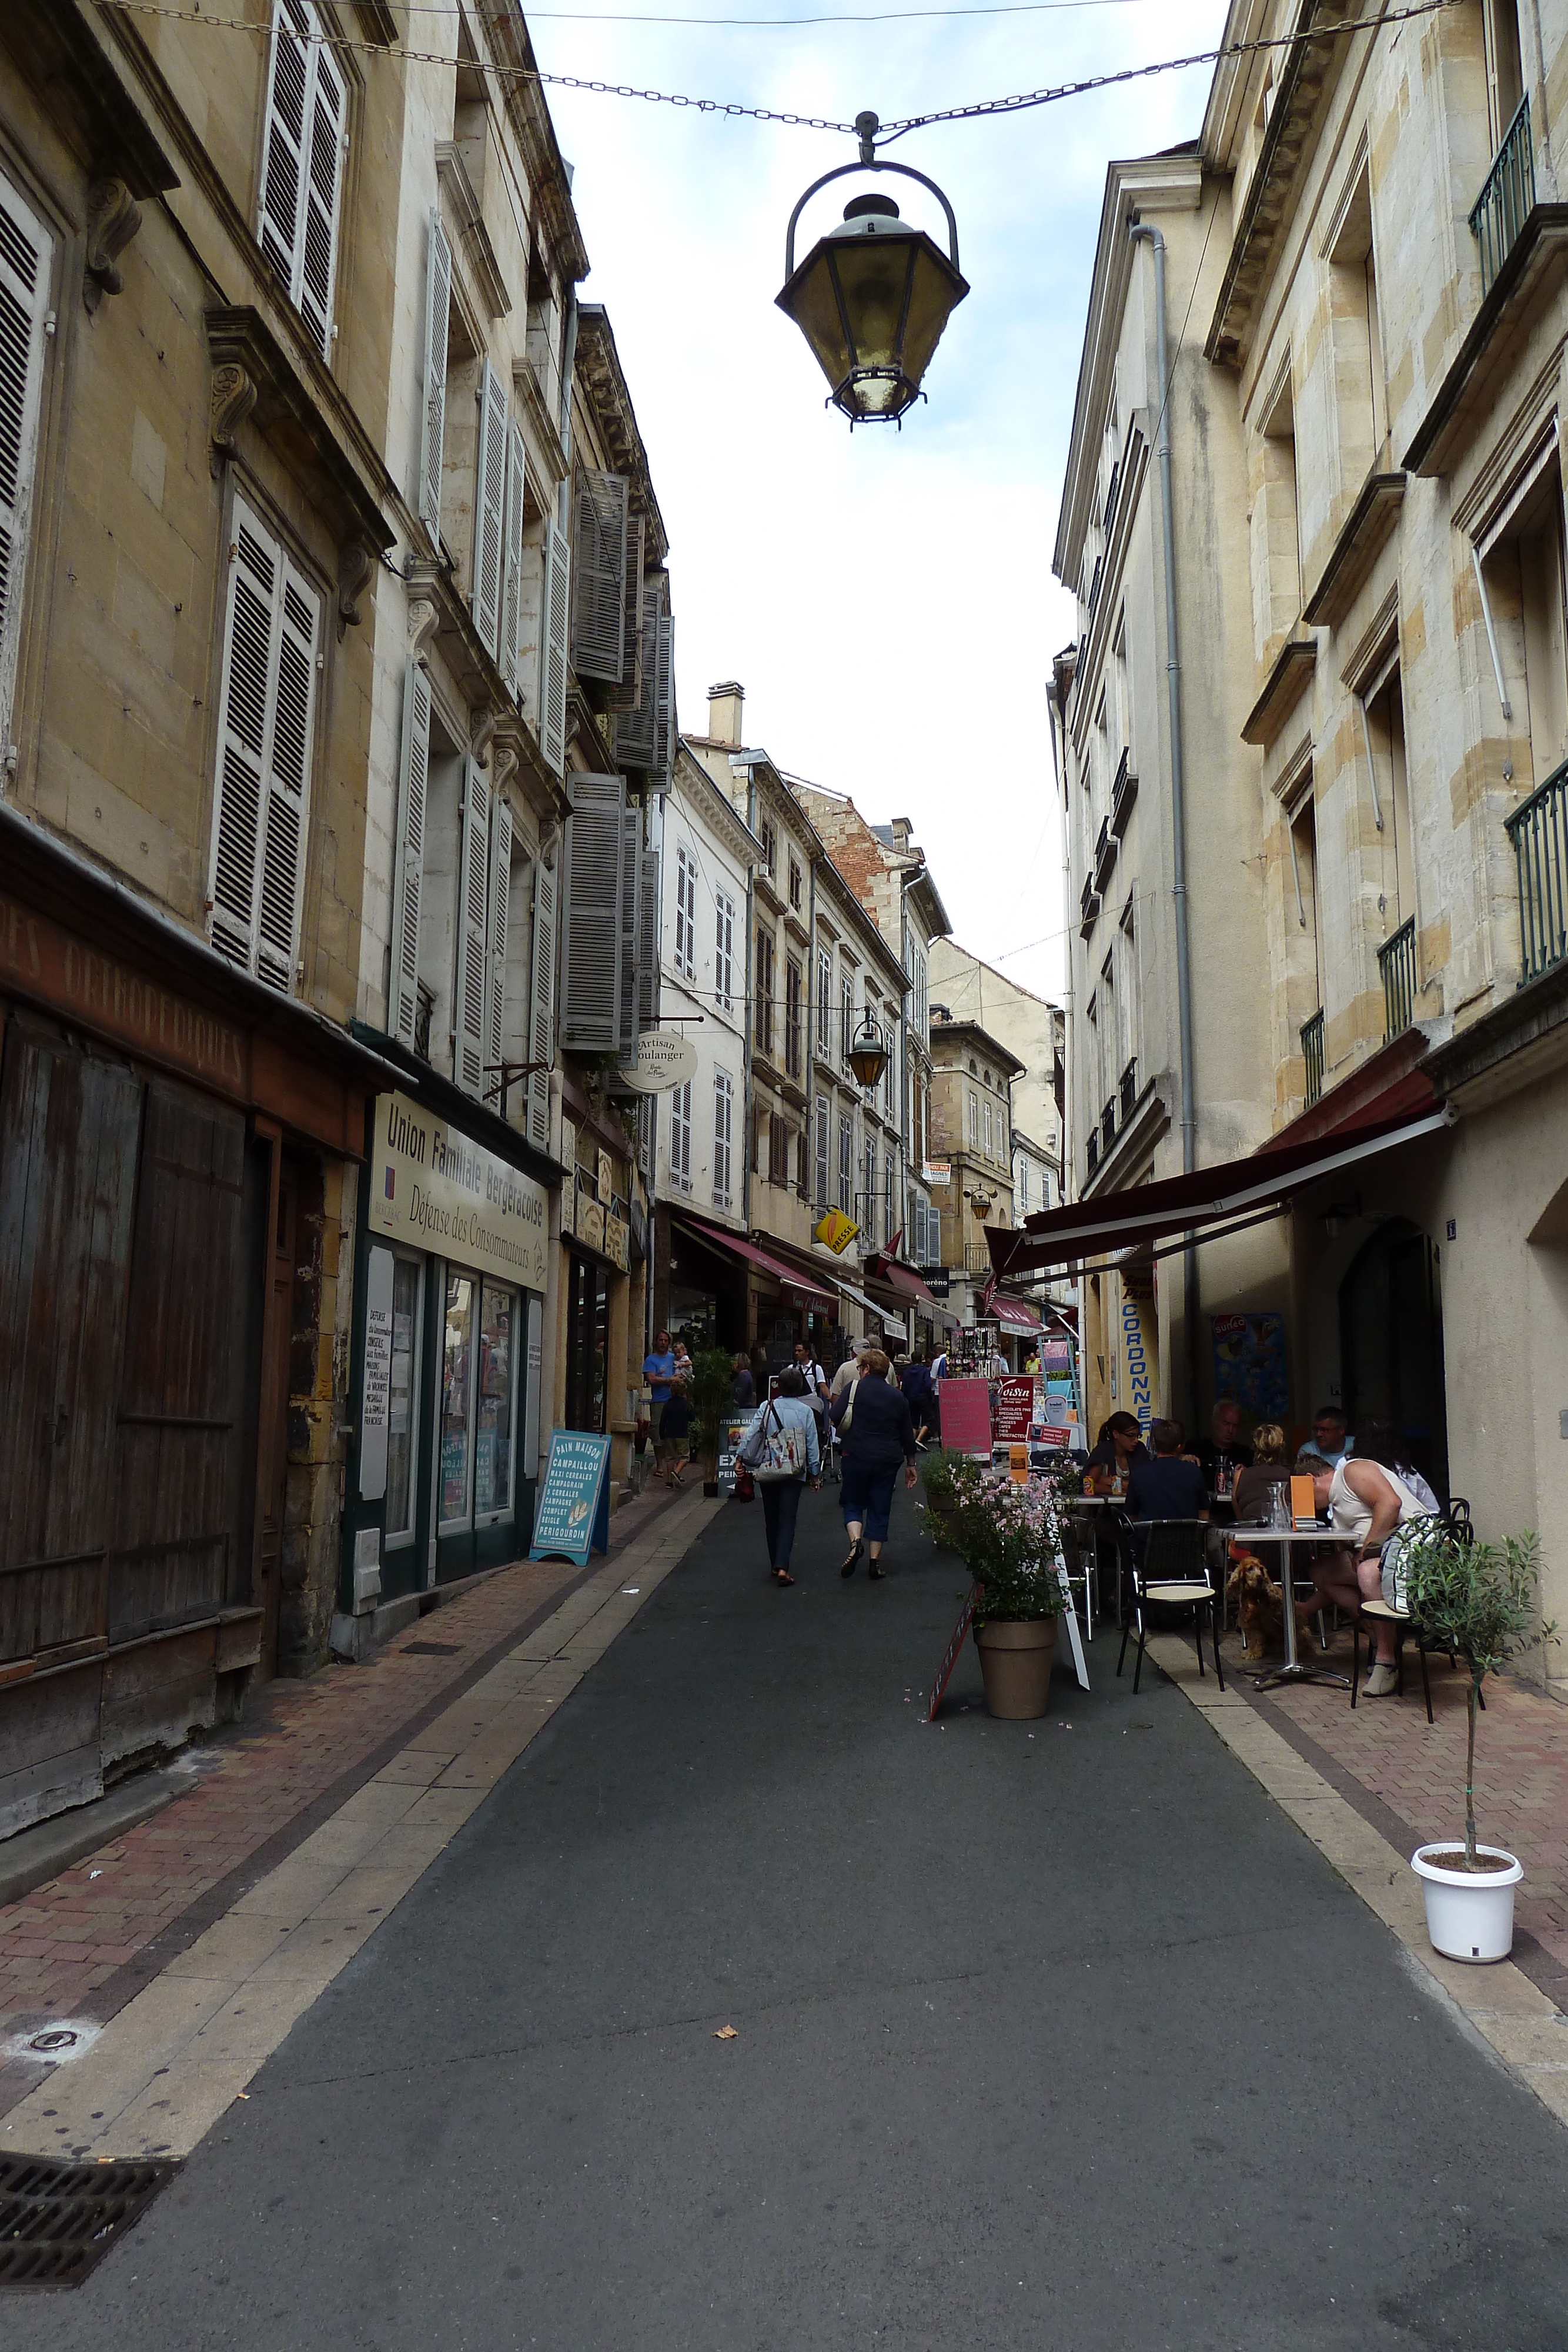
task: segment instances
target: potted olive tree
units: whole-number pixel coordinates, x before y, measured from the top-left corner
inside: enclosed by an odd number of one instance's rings
[[[951,1482],[944,1540],[964,1559],[977,1587],[974,1627],[988,1712],[1009,1720],[1036,1719],[1047,1711],[1058,1620],[1067,1602],[1059,1576],[1058,1492],[1054,1479],[1036,1475],[1022,1484],[963,1457],[948,1456],[946,1469]]]
[[[723,1349],[701,1349],[694,1359],[691,1383],[693,1429],[702,1472],[704,1496],[714,1499],[718,1494],[718,1457],[724,1423],[734,1417],[733,1360]]]
[[[1471,1962],[1505,1959],[1512,1947],[1514,1888],[1523,1875],[1521,1862],[1502,1848],[1478,1843],[1474,1805],[1474,1761],[1479,1705],[1483,1681],[1526,1648],[1555,1638],[1553,1629],[1536,1622],[1541,1543],[1532,1531],[1499,1543],[1464,1543],[1436,1520],[1410,1534],[1400,1568],[1407,1589],[1406,1603],[1423,1640],[1463,1658],[1468,1669],[1464,1839],[1422,1845],[1411,1864],[1422,1884],[1429,1939],[1445,1956]]]

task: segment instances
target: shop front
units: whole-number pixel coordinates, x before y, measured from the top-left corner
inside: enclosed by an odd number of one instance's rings
[[[355,1319],[357,1433],[346,1525],[341,1614],[351,1619],[522,1555],[531,1534],[549,1237],[549,1195],[543,1183],[410,1094],[379,1096],[360,1243],[359,1308]]]
[[[644,1352],[645,1250],[634,1241],[634,1222],[646,1235],[645,1215],[630,1139],[612,1117],[596,1109],[570,1082],[566,1098],[574,1116],[563,1121],[558,1321],[555,1427],[611,1435],[612,1507],[630,1480]]]

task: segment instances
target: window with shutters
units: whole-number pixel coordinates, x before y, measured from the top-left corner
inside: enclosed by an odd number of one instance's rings
[[[763,864],[769,876],[775,875],[776,867],[776,837],[775,829],[770,819],[763,816],[758,829],[763,850]]]
[[[687,1081],[672,1092],[669,1155],[672,1187],[686,1193],[691,1191],[691,1081]]]
[[[988,1159],[993,1157],[993,1129],[992,1106],[987,1101],[982,1104],[981,1129],[983,1153]]]
[[[818,1052],[824,1055],[829,1051],[831,1006],[831,960],[827,951],[819,950],[817,959],[817,1001],[815,1010],[816,1045]]]
[[[478,426],[471,600],[475,626],[488,653],[499,662],[506,545],[508,409],[504,382],[486,358],[481,364],[478,394]]]
[[[761,1172],[761,1158],[764,1115],[758,1107],[754,1104],[749,1114],[749,1166],[751,1173],[758,1174]]]
[[[875,1142],[868,1139],[864,1148],[864,1173],[862,1229],[864,1239],[874,1247],[877,1240],[877,1184],[878,1153]]]
[[[456,931],[457,958],[453,1012],[454,1076],[458,1086],[477,1099],[485,1093],[487,945],[487,893],[489,875],[490,797],[488,778],[471,757],[465,766],[463,824],[459,864]]]
[[[548,525],[546,536],[546,562],[543,601],[545,625],[541,633],[538,698],[540,749],[547,765],[558,773],[565,773],[566,714],[570,604],[570,549],[566,535],[553,520]]]
[[[772,1186],[787,1189],[789,1181],[789,1130],[786,1118],[781,1113],[774,1112],[769,1115],[769,1150],[768,1181]]]
[[[642,919],[640,879],[643,851],[643,811],[637,801],[628,798],[623,805],[622,818],[622,866],[618,905],[621,941],[620,1006],[618,1049],[623,1066],[635,1061],[639,1020],[641,923]]]
[[[299,911],[303,885],[321,608],[314,588],[243,499],[234,505],[225,621],[210,893],[212,942],[228,960],[286,993],[295,987]]]
[[[831,1108],[828,1096],[818,1094],[815,1103],[815,1172],[814,1201],[818,1211],[826,1211],[830,1205]]]
[[[1030,1209],[1030,1171],[1028,1160],[1020,1155],[1017,1164],[1017,1184],[1018,1206],[1020,1215],[1027,1214]]]
[[[675,883],[674,963],[677,973],[688,979],[695,976],[695,905],[696,879],[694,863],[684,845],[677,851]]]
[[[800,866],[791,856],[789,864],[789,898],[790,907],[797,911],[800,909],[802,902],[802,877]]]
[[[716,1000],[719,1008],[731,1013],[734,1009],[734,937],[737,910],[734,900],[721,891],[716,895],[716,946],[715,985]]]
[[[559,1036],[562,1047],[581,1054],[614,1054],[619,1050],[622,940],[621,906],[624,786],[621,776],[573,773],[568,781],[572,810],[564,825],[561,925],[562,984]]]
[[[927,1040],[929,1028],[928,967],[927,956],[922,949],[913,949],[911,956],[913,986],[913,1017],[916,1033],[923,1045]]]
[[[626,477],[580,467],[574,477],[574,530],[570,650],[571,664],[580,676],[620,685],[623,664],[629,485]]]
[[[787,1075],[798,1080],[802,1070],[801,1002],[802,976],[800,965],[794,958],[787,959],[785,997],[785,1064]]]
[[[391,1033],[412,1049],[416,1049],[419,1021],[420,947],[424,887],[424,844],[429,772],[432,698],[428,677],[419,663],[411,661],[405,678],[400,794],[394,858],[393,898],[388,1024]],[[428,1057],[428,1030],[423,1050]]]
[[[847,1066],[853,1033],[853,983],[851,976],[843,975],[841,982],[841,1057]]]
[[[507,1102],[502,1078],[502,1065],[507,1054],[506,1020],[508,937],[513,856],[513,827],[510,812],[501,800],[495,800],[490,817],[490,868],[486,930],[484,1098],[500,1112]]]
[[[537,1066],[528,1079],[528,1136],[538,1150],[549,1150],[550,1139],[549,1071],[555,1062],[556,1036],[555,1011],[559,887],[556,871],[541,863],[535,869],[529,1001],[530,1004],[528,1059]]]
[[[970,1146],[977,1149],[979,1138],[979,1101],[977,1093],[972,1090],[968,1093],[968,1141]]]
[[[432,211],[427,226],[425,308],[422,358],[423,389],[419,467],[418,512],[434,546],[440,539],[452,278],[452,254],[438,211]]]
[[[806,1131],[802,1129],[796,1133],[794,1148],[795,1168],[795,1186],[798,1196],[803,1200],[810,1199],[810,1146]]]
[[[734,1091],[732,1078],[721,1070],[715,1073],[714,1114],[713,1202],[715,1206],[727,1209],[731,1205]]]
[[[40,224],[6,181],[0,176],[0,760],[11,744],[15,685],[23,612],[26,563],[34,486],[51,278],[52,244]]]
[[[769,929],[759,926],[756,935],[756,995],[754,1034],[758,1051],[771,1056],[774,1050],[774,939]]]
[[[894,1110],[896,1084],[897,1042],[896,1030],[891,1028],[883,1033],[883,1042],[888,1050],[888,1058],[884,1068],[883,1083],[883,1113],[891,1119]]]
[[[332,307],[340,233],[340,194],[347,142],[347,89],[337,57],[324,37],[328,31],[312,0],[274,0],[272,42],[266,114],[257,232],[263,252],[279,277],[324,357],[329,356],[334,334]]]
[[[847,1216],[853,1215],[853,1155],[852,1125],[849,1117],[841,1114],[838,1131],[838,1205],[840,1212]]]

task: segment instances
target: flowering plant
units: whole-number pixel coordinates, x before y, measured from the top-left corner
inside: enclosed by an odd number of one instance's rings
[[[1058,1616],[1067,1604],[1058,1578],[1060,1486],[1055,1476],[1033,1474],[1023,1484],[981,1464],[949,1455],[952,1498],[937,1532],[965,1560],[975,1581],[984,1586],[984,1599],[977,1613],[983,1620],[1019,1622]]]

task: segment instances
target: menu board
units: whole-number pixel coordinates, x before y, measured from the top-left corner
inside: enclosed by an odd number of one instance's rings
[[[750,1415],[743,1413],[721,1421],[719,1424],[719,1445],[717,1458],[717,1478],[720,1496],[731,1496],[735,1491],[737,1451]]]
[[[957,1379],[942,1381],[939,1395],[942,1445],[945,1451],[972,1454],[989,1462],[992,1444],[991,1412],[988,1382],[983,1379]]]
[[[999,1380],[996,1384],[995,1442],[999,1444],[1028,1441],[1031,1421],[1036,1420],[1036,1382],[1030,1377],[1011,1377]]]
[[[588,1566],[591,1550],[608,1551],[610,1436],[557,1429],[552,1432],[547,1469],[539,1490],[529,1559],[565,1558],[581,1567]]]

